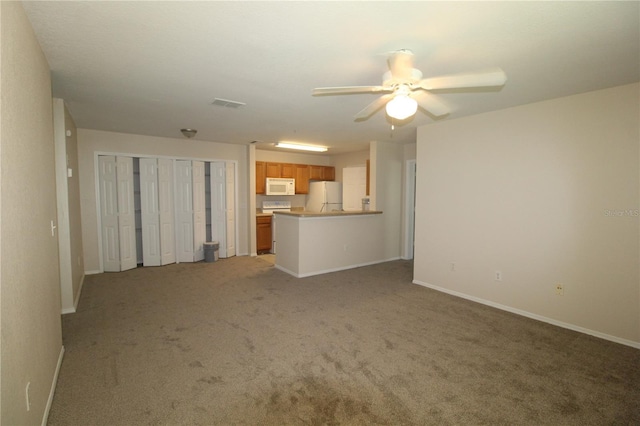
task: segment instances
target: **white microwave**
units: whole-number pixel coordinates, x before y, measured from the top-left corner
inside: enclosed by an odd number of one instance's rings
[[[295,179],[291,178],[266,178],[266,195],[295,195]]]

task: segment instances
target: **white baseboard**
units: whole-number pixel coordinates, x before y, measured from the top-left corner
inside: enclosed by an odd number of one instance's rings
[[[316,271],[302,274],[298,274],[294,272],[280,266],[276,262],[275,268],[281,270],[297,278],[303,278],[318,275],[334,272],[357,268],[396,260],[400,259],[397,257],[388,259],[372,261],[363,263],[357,264],[334,268]]]
[[[58,360],[50,390],[50,392],[45,409],[42,421],[42,426],[46,426],[47,424],[48,418],[52,403],[56,388],[58,378],[60,370],[64,355],[65,349],[62,345],[61,348]]]
[[[74,301],[74,309],[78,310],[77,309],[81,293],[83,288],[84,282],[86,275],[83,275],[81,279],[78,291]]]
[[[74,313],[78,310],[77,309],[84,282],[85,278],[86,275],[83,275],[81,279],[77,293],[75,296],[74,301],[74,305],[72,308],[62,309],[62,315]]]
[[[92,270],[90,271],[86,271],[84,272],[85,276],[88,275],[100,274],[104,272],[100,270]]]
[[[413,283],[419,285],[438,291],[479,303],[509,312],[553,325],[599,338],[639,349],[640,349],[640,342],[636,342],[611,335],[553,319],[505,305],[500,304],[473,296],[430,284],[422,282],[418,280],[413,280]]]

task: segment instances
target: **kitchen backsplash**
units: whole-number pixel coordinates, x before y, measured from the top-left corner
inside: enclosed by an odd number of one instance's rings
[[[295,207],[300,207],[304,209],[306,202],[306,194],[300,194],[289,196],[270,196],[257,194],[256,197],[256,206],[261,207],[263,201],[291,201],[292,210]]]

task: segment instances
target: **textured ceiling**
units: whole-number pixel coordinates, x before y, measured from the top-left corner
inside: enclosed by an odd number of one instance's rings
[[[509,78],[502,90],[441,91],[436,96],[453,111],[442,120],[640,81],[640,2],[200,2],[180,1],[168,2],[138,1],[134,2],[48,1],[23,3],[51,67],[54,97],[64,98],[78,127],[155,136],[181,137],[179,128],[198,128],[198,140],[246,144],[253,140],[263,141],[262,148],[280,139],[325,144],[335,153],[363,149],[373,140],[407,143],[415,141],[416,127],[433,122],[434,118],[421,111],[413,119],[393,129],[383,109],[364,122],[355,122],[353,116],[376,98],[369,94],[311,97],[314,87],[380,84],[387,68],[385,52],[409,48],[415,53],[415,66],[427,77],[501,66]],[[211,105],[215,97],[246,103],[243,108],[233,109]]]

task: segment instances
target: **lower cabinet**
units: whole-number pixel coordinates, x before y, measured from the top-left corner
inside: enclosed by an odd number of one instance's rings
[[[257,249],[258,254],[271,252],[272,248],[272,227],[271,223],[272,217],[270,216],[256,216],[256,227]]]

